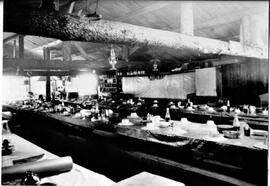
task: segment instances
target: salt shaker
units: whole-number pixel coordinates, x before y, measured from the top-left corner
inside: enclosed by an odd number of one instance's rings
[[[40,178],[35,174],[31,171],[27,171],[24,178],[22,179],[21,184],[22,185],[38,185],[40,182]]]

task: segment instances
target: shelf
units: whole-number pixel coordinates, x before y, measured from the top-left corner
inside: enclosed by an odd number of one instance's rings
[[[102,79],[101,77],[99,82],[100,86],[100,91],[104,93],[115,93],[121,91],[122,87],[121,86],[121,82],[116,75],[112,76],[113,75],[104,75],[103,77],[102,75]]]

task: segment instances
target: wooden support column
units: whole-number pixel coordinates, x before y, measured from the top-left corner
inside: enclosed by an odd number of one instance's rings
[[[180,33],[193,36],[194,34],[193,17],[193,6],[191,1],[181,1],[180,8]]]
[[[129,61],[128,57],[129,59],[129,47],[126,45],[125,44],[122,48],[122,57],[123,61],[128,62]]]
[[[51,89],[50,80],[50,76],[48,76],[50,75],[46,76],[46,101],[51,101]],[[44,60],[50,60],[50,52],[48,48],[44,47],[43,50]]]
[[[19,35],[19,57],[20,59],[24,58],[24,35]]]
[[[18,40],[14,39],[13,44],[13,52],[12,57],[15,58],[16,58],[16,51],[17,41]]]
[[[65,41],[64,43],[63,41],[62,49],[63,61],[72,61],[71,52],[71,41]]]
[[[241,22],[240,31],[240,42],[242,45],[242,46],[261,47],[267,47],[268,45],[267,40],[268,42],[268,22],[266,18],[265,20],[265,17],[261,15],[250,15],[242,18]]]

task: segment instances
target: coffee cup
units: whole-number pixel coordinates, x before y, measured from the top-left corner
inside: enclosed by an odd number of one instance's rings
[[[127,125],[125,124],[129,124],[129,119],[122,119],[122,124]]]
[[[216,125],[215,124],[213,120],[208,120],[206,124],[210,126]]]
[[[180,122],[183,123],[188,123],[188,122],[187,118],[181,118]]]

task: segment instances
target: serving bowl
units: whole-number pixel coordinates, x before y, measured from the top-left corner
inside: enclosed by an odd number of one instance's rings
[[[233,126],[231,125],[217,125],[217,129],[219,133],[223,133],[223,131],[232,130],[233,130]]]
[[[227,130],[225,131],[223,131],[224,137],[232,139],[239,139],[240,133],[239,131]]]
[[[158,125],[159,125],[160,128],[165,128],[170,126],[172,124],[170,122],[160,121]]]

